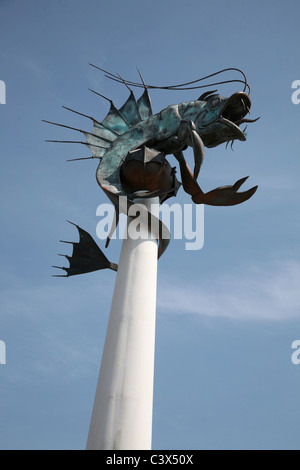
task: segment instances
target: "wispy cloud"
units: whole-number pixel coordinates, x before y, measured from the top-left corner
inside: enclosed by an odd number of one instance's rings
[[[27,69],[33,74],[41,78],[48,74],[41,66],[37,61],[29,57],[23,57],[22,60],[22,65]]]
[[[41,61],[37,58],[27,54],[10,54],[2,50],[0,53],[0,56],[6,61],[11,64],[19,66],[26,69],[28,71],[33,75],[34,75],[38,78],[48,78],[50,75],[49,71],[43,66]]]
[[[257,177],[257,184],[263,188],[269,190],[282,191],[286,191],[293,190],[299,188],[299,180],[297,174],[285,174],[283,173],[279,175],[271,174],[267,174],[260,176],[262,177]]]
[[[8,353],[7,370],[9,380],[14,382],[35,380],[35,376],[49,380],[71,380],[88,376],[98,366],[100,359],[100,349],[105,337],[105,326],[109,312],[111,292],[113,287],[113,277],[108,278],[104,283],[100,276],[91,276],[82,281],[79,289],[76,282],[71,283],[66,280],[50,280],[44,284],[29,285],[24,281],[16,279],[13,286],[3,290],[1,294],[1,306],[0,331],[6,341]]]
[[[158,308],[161,313],[190,314],[215,318],[226,318],[238,320],[263,321],[282,321],[300,317],[300,263],[293,260],[287,262],[274,264],[267,267],[259,267],[233,275],[222,275],[215,279],[213,284],[203,281],[191,284],[164,282],[159,286]]]
[[[48,380],[73,380],[88,376],[97,369],[100,359],[100,349],[104,340],[114,281],[114,276],[107,277],[107,273],[103,277],[95,275],[77,280],[65,280],[61,283],[53,281],[33,286],[17,279],[11,279],[2,290],[1,303],[1,333],[6,335],[1,338],[7,342],[9,380],[15,382],[34,380],[38,377]],[[237,321],[282,321],[300,318],[300,261],[290,260],[244,269],[242,273],[236,271],[228,275],[223,273],[216,277],[212,282],[204,279],[189,283],[173,279],[160,282],[158,290],[158,314],[193,315],[214,319],[231,319]]]

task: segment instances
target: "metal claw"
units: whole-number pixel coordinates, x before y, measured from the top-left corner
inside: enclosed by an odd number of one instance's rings
[[[244,202],[253,196],[259,186],[255,186],[246,191],[242,192],[237,192],[242,185],[248,178],[248,176],[237,181],[231,186],[225,186],[217,188],[205,194],[199,202],[209,205],[218,206],[227,206],[236,205]],[[197,198],[193,198],[194,202],[198,203]]]
[[[205,150],[204,144],[202,140],[196,131],[191,128],[190,133],[192,144],[194,156],[194,170],[193,175],[195,180],[197,180],[204,158]]]
[[[235,183],[232,187],[232,188],[234,191],[238,191],[238,190],[242,185],[249,177],[249,176],[242,178]]]

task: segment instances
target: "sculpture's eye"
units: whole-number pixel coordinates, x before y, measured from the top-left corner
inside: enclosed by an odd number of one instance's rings
[[[210,98],[208,105],[209,103],[209,108],[212,110],[216,109],[218,106],[220,102],[220,98],[217,96],[213,97],[211,97],[211,100]]]

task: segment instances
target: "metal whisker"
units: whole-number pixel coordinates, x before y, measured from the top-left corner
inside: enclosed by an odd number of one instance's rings
[[[139,83],[133,82],[122,78],[121,81],[118,76],[99,67],[93,64],[89,64],[93,67],[105,73],[107,78],[116,81],[120,83],[127,83],[127,85],[138,87],[145,87],[153,89],[172,90],[176,91],[183,90],[187,90],[199,88],[205,88],[216,85],[235,82],[236,83],[243,83],[244,87],[243,91],[244,93],[248,87],[249,94],[250,96],[251,91],[250,87],[247,81],[247,77],[243,71],[237,68],[226,68],[196,80],[188,82],[181,84],[164,86],[160,86],[148,85],[143,82],[143,86]],[[243,77],[243,81],[238,79],[222,81],[205,85],[201,85],[190,87],[189,86],[217,75],[228,71],[235,71],[241,73]],[[139,75],[140,73],[138,69]]]

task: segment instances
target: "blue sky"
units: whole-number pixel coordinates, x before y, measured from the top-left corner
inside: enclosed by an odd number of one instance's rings
[[[186,82],[227,67],[237,67],[244,70],[251,86],[251,118],[262,116],[258,122],[248,126],[247,142],[235,142],[233,152],[224,145],[207,151],[198,181],[205,192],[250,174],[248,186],[260,185],[257,193],[247,203],[233,207],[205,207],[205,242],[202,251],[185,251],[184,240],[174,240],[159,262],[153,433],[153,449],[299,449],[300,413],[300,365],[292,365],[292,341],[300,338],[299,176],[300,106],[292,103],[292,81],[300,79],[299,60],[299,1],[197,1],[107,2],[68,0],[45,2],[34,0],[0,0],[0,79],[6,83],[6,105],[0,105],[1,206],[1,290],[0,339],[6,343],[7,363],[0,366],[0,449],[81,449],[85,447],[116,273],[105,271],[67,279],[52,278],[52,264],[58,264],[59,239],[76,240],[76,231],[65,219],[72,220],[96,236],[96,207],[107,200],[95,181],[96,161],[66,163],[66,159],[91,155],[84,146],[45,143],[46,139],[78,139],[75,133],[41,123],[45,119],[89,130],[90,122],[61,108],[65,105],[102,120],[108,111],[108,104],[87,90],[92,88],[109,97],[120,107],[126,99],[128,91],[89,66],[90,62],[134,81],[138,79],[136,67],[140,67],[146,82],[161,85]],[[183,92],[152,91],[151,95],[154,111],[158,113],[165,105],[196,99],[200,94],[198,90]],[[107,251],[109,259],[117,263],[121,241],[113,241]],[[218,91],[225,96],[240,90],[239,85],[222,85]],[[189,203],[190,199],[181,189],[175,202]]]

